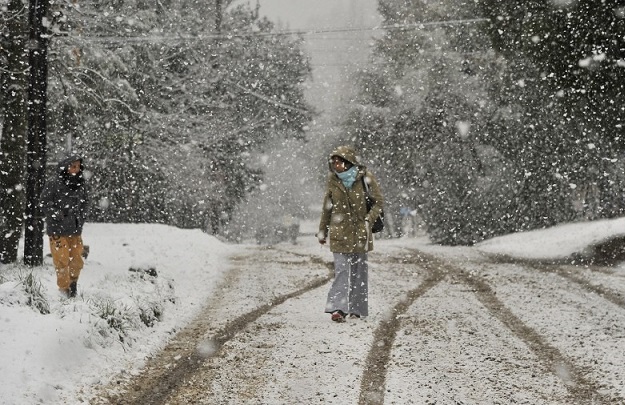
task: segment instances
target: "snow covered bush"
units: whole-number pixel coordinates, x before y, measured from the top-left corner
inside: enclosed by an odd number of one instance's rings
[[[130,306],[122,302],[114,301],[110,299],[94,299],[90,301],[96,317],[93,327],[104,338],[112,337],[122,343],[126,343],[127,337],[131,330],[135,329],[139,326],[138,319],[138,314],[136,310]]]
[[[33,273],[33,269],[28,269],[18,264],[6,265],[2,267],[2,272],[0,275],[0,305],[15,306],[21,305],[30,307],[43,315],[50,314],[50,305],[39,276]]]
[[[37,310],[42,314],[50,314],[50,306],[43,291],[41,282],[31,271],[20,275],[20,282],[26,294],[27,298],[26,304],[31,307]]]
[[[134,332],[147,327],[154,327],[162,318],[166,311],[167,304],[174,305],[176,300],[173,287],[171,281],[155,276],[143,271],[134,270],[127,277],[120,285],[129,286],[130,290],[114,292],[110,295],[101,294],[87,298],[85,302],[88,307],[87,311],[94,316],[91,327],[95,333],[90,335],[98,345],[106,346],[116,341],[126,345],[132,345]]]

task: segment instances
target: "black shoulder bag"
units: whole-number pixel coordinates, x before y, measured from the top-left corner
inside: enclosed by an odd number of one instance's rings
[[[364,175],[362,179],[365,191],[365,199],[367,212],[369,212],[376,201],[370,194],[369,187],[365,179]],[[378,233],[382,231],[384,227],[384,213],[382,209],[379,215],[374,222],[372,228],[372,233]]]

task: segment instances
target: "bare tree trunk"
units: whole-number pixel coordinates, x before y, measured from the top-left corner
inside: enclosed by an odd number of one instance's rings
[[[6,102],[3,120],[2,136],[0,143],[0,263],[12,263],[17,260],[18,246],[21,235],[23,220],[24,188],[23,184],[26,137],[27,130],[25,101],[27,84],[26,74],[27,70],[27,63],[25,49],[27,12],[21,0],[13,0],[9,3],[7,14],[9,18],[7,24],[9,35],[4,47],[7,54],[7,79],[3,97]]]

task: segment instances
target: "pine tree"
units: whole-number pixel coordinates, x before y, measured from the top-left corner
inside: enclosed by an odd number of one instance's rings
[[[482,215],[483,210],[501,197],[500,183],[492,179],[500,174],[492,171],[487,173],[483,169],[500,155],[479,142],[483,118],[491,114],[492,106],[484,86],[489,74],[481,69],[489,57],[486,39],[473,24],[439,24],[440,21],[471,19],[476,15],[472,5],[461,2],[448,2],[443,5],[418,2],[384,1],[380,8],[387,26],[392,27],[378,43],[373,67],[361,75],[360,105],[349,116],[345,126],[379,168],[390,212],[398,224],[401,205],[418,210],[425,221],[430,235],[434,241],[449,244],[470,244],[502,231],[498,220],[502,210],[489,211],[492,216]],[[497,171],[505,166],[498,164]]]
[[[509,150],[518,157],[523,156],[536,163],[526,171],[555,175],[577,190],[594,189],[600,197],[593,202],[595,207],[587,216],[594,217],[621,215],[625,207],[621,195],[624,188],[620,157],[625,146],[623,134],[625,91],[625,43],[622,38],[625,33],[625,2],[583,0],[568,2],[555,2],[539,0],[505,2],[481,0],[481,8],[492,23],[488,31],[496,50],[505,57],[509,66],[506,73],[510,78],[511,85],[506,86],[510,96],[505,103],[513,108],[523,108],[525,130],[521,132],[523,144]],[[543,186],[543,193],[555,194]],[[588,198],[581,192],[581,199]],[[513,83],[523,83],[521,87]]]

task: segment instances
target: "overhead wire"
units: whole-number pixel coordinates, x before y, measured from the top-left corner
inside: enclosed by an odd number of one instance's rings
[[[82,36],[66,35],[65,38],[71,38],[93,42],[177,42],[227,39],[248,37],[253,36],[270,37],[277,36],[309,36],[325,34],[338,33],[369,32],[380,31],[399,30],[422,29],[428,27],[437,26],[467,24],[490,21],[488,18],[474,18],[472,19],[465,19],[421,22],[401,24],[383,25],[372,27],[356,27],[330,28],[307,30],[286,30],[266,32],[258,32],[252,31],[221,34],[170,35],[121,36]],[[327,40],[333,40],[333,38],[327,38]]]
[[[253,32],[218,34],[178,35],[175,36],[171,35],[159,36],[155,35],[143,36],[78,36],[68,35],[63,37],[67,39],[74,39],[87,42],[107,42],[111,43],[120,42],[126,43],[131,42],[150,42],[154,43],[175,42],[229,39],[240,37],[261,36],[267,37],[296,35],[301,37],[325,34],[399,30],[422,29],[429,26],[454,25],[461,24],[469,24],[478,22],[489,21],[485,18],[438,21],[422,22],[406,24],[401,24],[385,25],[373,27],[357,27],[331,28],[311,30],[287,30],[267,32]],[[236,83],[231,83],[236,87],[245,92],[253,96],[275,105],[280,108],[296,111],[305,114],[311,114],[307,110],[291,105],[287,105],[250,90],[241,86]],[[334,40],[334,38],[323,38],[329,40]],[[315,42],[320,38],[314,38]]]

